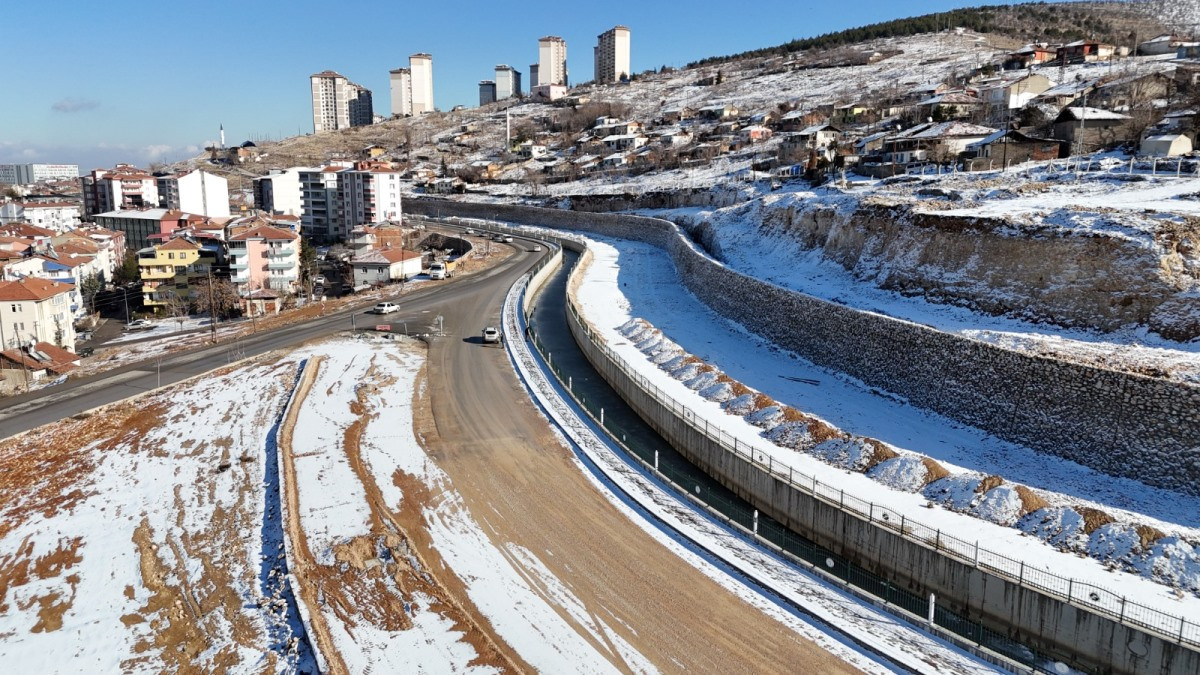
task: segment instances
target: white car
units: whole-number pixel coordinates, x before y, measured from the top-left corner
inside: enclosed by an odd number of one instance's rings
[[[376,304],[373,310],[373,313],[383,315],[399,311],[400,308],[398,304],[391,302],[381,302]]]
[[[471,228],[467,228],[466,230],[465,228],[464,234],[469,235],[475,235],[475,230]]]
[[[530,252],[541,252],[543,248],[539,245],[535,245],[530,249]]]
[[[313,279],[313,285],[324,285],[325,281],[325,277],[322,275],[316,275]]]
[[[489,326],[483,329],[482,334],[482,341],[486,344],[494,344],[500,342],[500,334],[497,328]]]
[[[513,241],[513,237],[508,235],[504,235],[501,240],[505,243],[512,243]]]

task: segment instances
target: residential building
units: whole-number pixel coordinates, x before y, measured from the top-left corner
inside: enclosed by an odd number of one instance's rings
[[[256,209],[272,214],[298,216],[302,213],[301,186],[299,175],[299,169],[290,168],[285,170],[273,169],[268,175],[255,178],[253,184],[254,205]]]
[[[0,164],[0,184],[19,185],[27,185],[56,180],[77,180],[79,176],[79,165],[65,164]]]
[[[124,239],[121,233],[96,227],[70,230],[51,239],[51,245],[56,252],[70,255],[91,257],[94,261],[92,271],[106,281],[113,279],[116,266],[124,255]]]
[[[79,179],[84,199],[84,217],[117,210],[144,208],[152,208],[158,205],[159,201],[156,178],[145,171],[129,164],[118,164],[112,169],[97,169]]]
[[[495,81],[489,80],[483,80],[479,82],[479,105],[482,106],[497,101],[497,86]]]
[[[71,301],[74,285],[35,277],[27,277],[16,280],[0,282],[0,344],[5,348],[13,348],[39,342],[51,343],[74,352],[76,339],[73,323]]]
[[[1005,111],[1023,108],[1034,98],[1050,89],[1052,85],[1051,81],[1044,75],[1034,73],[1011,79],[1003,78],[981,82],[976,86],[979,98],[987,104],[993,110]]]
[[[342,226],[338,173],[352,167],[349,162],[335,162],[323,167],[298,169],[301,188],[301,232],[306,237],[321,241],[335,241],[344,237],[346,233]]]
[[[353,273],[354,288],[410,279],[420,274],[422,270],[422,258],[420,253],[403,249],[371,249],[352,259],[350,263]]]
[[[434,99],[432,55],[425,53],[417,53],[409,57],[412,93],[411,99],[412,105],[412,115],[419,115],[435,111]]]
[[[119,210],[96,214],[95,219],[96,224],[103,228],[123,233],[127,246],[135,250],[151,245],[151,236],[162,233],[166,229],[172,229],[169,223],[173,220],[177,222],[178,218],[166,209],[156,208],[137,210]],[[164,220],[168,224],[164,229]]]
[[[80,222],[80,208],[78,204],[67,202],[8,202],[0,206],[0,224],[24,222],[59,233],[70,230],[78,226]]]
[[[496,100],[501,100],[516,96],[518,97],[523,93],[521,80],[522,76],[521,72],[516,70],[510,66],[501,64],[495,67],[495,96]]]
[[[354,83],[338,73],[326,70],[310,76],[314,132],[319,133],[357,126],[369,125],[373,123],[373,104],[370,90]]]
[[[17,280],[23,278],[38,278],[68,284],[71,288],[69,295],[71,321],[86,315],[86,308],[82,306],[79,290],[84,280],[97,276],[98,266],[94,255],[80,255],[57,251],[51,246],[35,254],[16,260],[7,261],[3,269],[3,280]]]
[[[1143,42],[1138,43],[1136,50],[1137,55],[1162,55],[1176,52],[1180,46],[1190,43],[1187,39],[1177,36],[1169,34],[1162,34]]]
[[[338,191],[341,219],[338,238],[344,238],[355,226],[385,220],[397,220],[401,218],[402,212],[400,172],[392,169],[386,162],[358,162],[351,168],[337,173]]]
[[[178,237],[160,245],[146,247],[138,251],[138,267],[142,282],[143,304],[155,310],[166,307],[172,302],[172,295],[188,300],[191,296],[191,285],[210,275],[212,265],[216,262],[212,252],[183,237]]]
[[[531,88],[531,98],[549,101],[555,101],[564,98],[567,92],[567,87],[563,85],[553,84],[539,85]]]
[[[1072,106],[1063,109],[1052,125],[1052,138],[1067,142],[1072,154],[1083,154],[1114,145],[1129,140],[1128,133],[1131,122],[1130,116],[1115,112],[1091,107]]]
[[[208,217],[230,217],[228,182],[225,178],[198,169],[193,171],[157,177],[157,185],[160,201],[160,207]]]
[[[1110,60],[1116,54],[1116,46],[1089,40],[1080,40],[1057,47],[1056,58],[1061,64],[1074,64]]]
[[[924,123],[905,130],[885,140],[882,149],[886,153],[887,161],[898,164],[905,164],[927,160],[942,163],[952,161],[971,144],[984,140],[994,133],[996,129],[959,121],[948,121],[939,123]]]
[[[230,235],[228,245],[231,275],[230,279],[240,297],[248,297],[255,291],[265,289],[293,293],[299,289],[301,239],[295,232],[266,225],[261,225]]]
[[[50,378],[56,378],[65,375],[80,365],[80,357],[72,352],[47,342],[32,342],[32,343],[0,351],[0,385],[6,392],[15,392],[24,387],[28,392],[28,384]]]
[[[398,68],[390,71],[391,112],[393,117],[404,117],[412,115],[412,81],[410,68]]]
[[[594,49],[594,79],[596,83],[601,84],[617,82],[628,79],[631,74],[630,63],[630,29],[619,25],[599,35],[597,45]]]
[[[965,158],[977,160],[964,164],[970,168],[980,170],[1004,167],[1028,161],[1037,161],[1058,159],[1061,151],[1061,144],[1058,140],[1033,137],[1016,130],[1007,130],[1001,129],[982,140],[967,145],[965,149]]]
[[[565,40],[556,36],[547,36],[539,39],[539,55],[537,75],[537,80],[531,80],[531,86],[559,85],[569,87],[567,64],[567,48]]]

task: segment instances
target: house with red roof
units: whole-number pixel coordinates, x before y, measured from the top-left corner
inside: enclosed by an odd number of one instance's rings
[[[17,280],[0,282],[0,347],[5,349],[38,342],[46,342],[58,345],[69,351],[74,351],[76,337],[73,322],[72,296],[75,290],[75,285],[34,277],[25,277]]]

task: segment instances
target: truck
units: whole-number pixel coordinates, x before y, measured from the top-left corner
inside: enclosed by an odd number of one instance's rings
[[[436,280],[451,278],[454,270],[457,265],[457,261],[453,260],[445,260],[431,263],[429,270],[429,274],[430,278]]]

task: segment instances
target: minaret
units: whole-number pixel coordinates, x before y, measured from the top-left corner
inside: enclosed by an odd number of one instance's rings
[[[225,133],[223,127],[223,122],[220,126],[220,148],[225,150]]]

